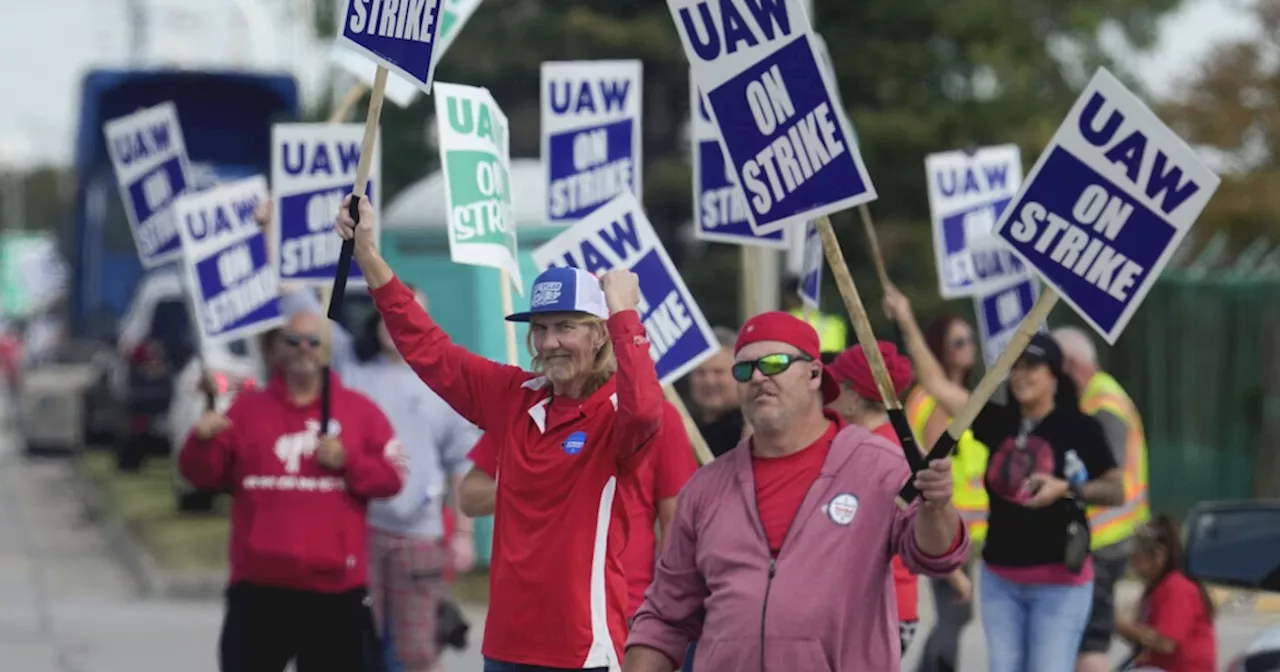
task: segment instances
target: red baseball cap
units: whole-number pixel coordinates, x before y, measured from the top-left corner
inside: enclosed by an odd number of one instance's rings
[[[828,367],[836,381],[847,384],[855,393],[864,398],[875,401],[880,401],[880,393],[871,372],[870,366],[861,345],[854,345],[835,358]],[[896,394],[900,395],[912,381],[912,365],[910,359],[901,354],[893,343],[882,341],[876,341]]]
[[[739,333],[734,350],[735,355],[744,347],[752,343],[770,341],[785,343],[794,347],[813,361],[821,363],[821,353],[819,336],[814,328],[806,322],[788,313],[780,311],[772,311],[757,315],[746,321]],[[824,405],[829,403],[839,396],[841,389],[825,365],[822,369],[821,391]]]

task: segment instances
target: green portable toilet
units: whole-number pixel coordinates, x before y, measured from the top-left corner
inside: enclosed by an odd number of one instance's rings
[[[415,285],[428,296],[430,314],[456,343],[473,352],[494,360],[505,362],[507,357],[505,322],[501,299],[500,272],[496,269],[455,263],[450,260],[444,178],[442,173],[436,172],[407,188],[391,203],[384,208],[381,229],[381,246],[384,257],[402,280]],[[564,229],[544,225],[545,178],[540,162],[535,159],[514,159],[510,168],[524,296],[513,292],[512,301],[515,311],[524,310],[528,304],[527,292],[537,272],[531,252]],[[487,517],[476,520],[475,539],[478,564],[487,566],[491,555],[492,519]],[[519,365],[527,369],[532,365],[526,344],[527,327],[516,324],[516,342]]]

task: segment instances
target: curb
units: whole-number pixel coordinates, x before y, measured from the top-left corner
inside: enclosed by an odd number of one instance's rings
[[[70,461],[70,479],[72,487],[84,508],[86,518],[96,524],[102,532],[109,551],[130,576],[139,594],[145,598],[162,598],[180,600],[206,600],[220,598],[225,591],[226,579],[224,573],[200,572],[173,572],[163,569],[148,550],[139,541],[122,518],[112,513],[106,505],[106,493],[84,472],[80,460],[74,457]]]
[[[1280,594],[1252,590],[1209,585],[1207,589],[1216,606],[1225,610],[1249,612],[1256,614],[1275,614],[1280,613]]]

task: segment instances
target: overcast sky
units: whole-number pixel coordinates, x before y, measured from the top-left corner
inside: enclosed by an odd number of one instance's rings
[[[0,0],[0,14],[9,30],[0,44],[0,90],[7,92],[5,105],[0,106],[0,164],[67,163],[70,156],[80,75],[93,65],[120,65],[128,56],[129,34],[125,0],[57,0],[35,4],[24,0]],[[1251,0],[1189,0],[1182,10],[1163,19],[1160,43],[1154,54],[1136,58],[1136,69],[1158,95],[1167,95],[1178,78],[1190,72],[1216,42],[1249,34],[1253,26],[1240,7]],[[228,6],[231,0],[177,0],[185,9],[204,4]],[[197,30],[205,39],[228,34],[202,24]],[[208,49],[186,40],[182,42],[189,49]]]

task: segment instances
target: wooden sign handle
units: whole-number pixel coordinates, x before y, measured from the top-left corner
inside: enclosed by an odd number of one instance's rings
[[[715,459],[706,442],[681,397],[671,385],[665,385],[663,389],[664,397],[680,414],[684,427],[692,445],[695,457],[700,466],[707,464]]]
[[[349,213],[358,225],[359,219],[358,201],[365,196],[380,119],[388,73],[385,67],[379,66],[371,92],[355,182],[352,189],[353,194],[349,207]],[[354,240],[343,241],[328,304],[327,315],[330,320],[337,320],[340,316],[354,248]],[[322,370],[321,411],[320,423],[321,433],[327,433],[331,411],[330,368],[327,364]]]
[[[853,324],[856,336],[867,360],[882,401],[889,415],[912,473],[918,472],[927,466],[908,423],[889,374],[865,309],[848,269],[829,217],[823,216],[817,220],[817,230],[822,242],[825,255],[848,313]]]

